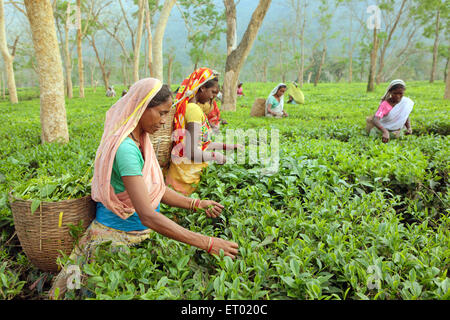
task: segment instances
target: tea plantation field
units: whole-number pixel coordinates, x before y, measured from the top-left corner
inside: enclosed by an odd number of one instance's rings
[[[302,105],[287,105],[288,119],[249,118],[250,110],[255,98],[266,97],[277,83],[244,83],[245,97],[239,98],[236,112],[222,112],[229,124],[221,129],[268,130],[266,142],[270,144],[270,133],[276,129],[279,134],[279,167],[272,175],[263,174],[261,164],[250,164],[248,156],[245,164],[210,165],[203,176],[196,197],[213,199],[225,205],[222,217],[213,220],[200,213],[191,213],[162,205],[161,212],[191,230],[232,240],[240,244],[239,257],[233,261],[227,257],[214,257],[205,252],[154,233],[149,240],[124,252],[111,253],[106,245],[100,246],[96,254],[96,261],[83,267],[82,289],[67,292],[65,299],[398,299],[450,299],[450,222],[449,163],[450,103],[442,99],[445,85],[441,83],[409,82],[406,95],[416,102],[410,118],[414,134],[386,143],[365,134],[365,117],[375,111],[387,85],[382,83],[374,93],[365,93],[366,84],[321,84],[317,87],[307,84],[304,88],[306,103]],[[0,100],[1,127],[0,132],[0,299],[45,299],[52,276],[35,269],[27,259],[14,232],[14,224],[8,200],[9,190],[25,198],[47,200],[60,200],[72,193],[77,197],[90,193],[91,166],[101,137],[105,113],[118,98],[107,98],[100,88],[95,94],[88,88],[85,99],[66,100],[67,115],[71,141],[67,145],[40,144],[39,94],[36,88],[19,92],[20,103],[14,106]],[[255,141],[247,139],[247,146]]]

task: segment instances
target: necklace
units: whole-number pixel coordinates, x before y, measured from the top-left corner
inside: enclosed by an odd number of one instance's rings
[[[130,134],[132,139],[137,143],[140,145],[139,141],[135,138],[132,132]]]

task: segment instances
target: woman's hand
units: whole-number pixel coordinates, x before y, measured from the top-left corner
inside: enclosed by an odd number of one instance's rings
[[[243,145],[239,144],[234,144],[234,149],[241,151],[245,150],[245,147]]]
[[[408,128],[405,133],[407,135],[411,135],[412,133],[412,129],[410,128]]]
[[[213,160],[216,161],[217,164],[222,165],[226,163],[226,158],[223,154],[219,152],[215,152],[214,155]]]
[[[219,203],[216,202],[211,200],[200,200],[199,206],[198,204],[199,209],[205,210],[206,215],[211,218],[217,218],[221,213],[224,206]]]
[[[228,256],[232,259],[236,259],[235,258],[238,253],[238,244],[234,242],[226,240],[219,238],[213,237],[211,238],[212,246],[211,251],[208,253],[215,255],[219,255],[221,248],[224,252],[224,256]],[[210,248],[206,249],[207,250]]]
[[[389,131],[388,130],[384,130],[383,132],[382,139],[383,143],[387,143],[389,141],[390,137]]]

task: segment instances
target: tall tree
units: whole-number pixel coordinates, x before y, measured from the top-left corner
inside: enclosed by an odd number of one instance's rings
[[[138,23],[136,33],[137,37],[136,39],[136,43],[134,49],[134,54],[133,75],[133,81],[136,82],[139,80],[139,70],[140,50],[143,32],[143,28],[144,18],[145,11],[144,2],[149,0],[138,0]]]
[[[176,1],[177,0],[165,0],[163,7],[160,14],[158,22],[156,26],[155,34],[153,38],[152,53],[152,71],[151,73],[153,77],[163,81],[163,39],[168,19],[171,11]]]
[[[28,19],[30,24],[34,48],[38,67],[40,90],[40,99],[41,139],[42,143],[59,141],[65,143],[69,141],[69,137],[67,124],[64,94],[64,81],[61,58],[57,39],[52,6],[49,0],[43,0],[39,1],[31,0],[24,0]]]
[[[438,56],[440,37],[442,31],[448,31],[450,28],[449,23],[450,19],[450,6],[448,5],[448,1],[442,0],[416,0],[413,10],[413,18],[419,21],[423,28],[423,36],[434,40],[432,52],[432,63],[430,77],[430,83],[434,82],[436,75],[436,70],[438,62]]]
[[[4,9],[3,0],[0,0],[0,50],[2,54],[6,71],[7,79],[7,83],[10,101],[10,102],[14,104],[18,103],[17,93],[16,88],[13,63],[15,54],[15,50],[17,43],[18,38],[17,37],[15,43],[13,46],[13,51],[10,53],[8,48],[5,29]]]
[[[71,49],[69,46],[69,36],[70,30],[72,26],[72,18],[78,14],[75,9],[75,14],[72,9],[74,9],[70,4],[70,2],[65,1],[60,3],[55,3],[55,8],[54,12],[57,29],[59,33],[62,44],[62,48],[64,64],[66,79],[66,84],[67,96],[70,100],[73,96],[72,68],[72,62]],[[64,30],[64,37],[62,33],[60,26],[60,21],[62,21]]]
[[[444,99],[449,100],[450,100],[450,68],[448,65],[447,69],[446,84],[445,90]],[[448,51],[449,57],[450,55],[450,45]]]
[[[225,21],[225,17],[224,12],[219,12],[216,8],[213,0],[180,0],[178,7],[185,22],[188,33],[188,39],[192,45],[189,54],[194,65],[194,70],[198,68],[199,63],[205,61],[207,53],[206,48],[215,40],[219,40],[222,33],[226,31],[226,28],[221,27]]]
[[[377,57],[379,42],[377,31],[377,28],[373,28],[373,36],[372,49],[370,55],[370,60],[369,75],[368,79],[367,92],[373,92],[375,88],[376,64],[377,66]]]
[[[380,33],[378,36],[380,42],[379,45],[380,52],[379,59],[378,69],[376,77],[376,83],[378,84],[382,81],[383,73],[385,65],[385,58],[386,52],[393,38],[393,36],[400,22],[402,17],[408,17],[405,13],[407,0],[402,0],[397,12],[395,7],[396,1],[394,0],[385,0],[380,4],[380,8],[384,15],[384,20],[385,31]],[[388,20],[388,16],[392,18]]]
[[[236,109],[237,91],[236,90],[241,69],[252,47],[260,27],[267,12],[271,4],[271,0],[260,0],[252,15],[251,19],[243,36],[238,46],[235,46],[236,42],[236,4],[234,0],[223,0],[225,5],[227,25],[227,58],[225,68],[225,76],[223,88],[223,97],[224,101],[222,105],[223,110],[228,110],[235,111]]]
[[[327,41],[330,36],[331,22],[333,16],[332,12],[335,12],[335,6],[330,6],[327,0],[321,0],[321,3],[319,7],[319,23],[321,26],[321,42],[323,42],[323,46],[322,55],[320,61],[319,67],[316,73],[314,81],[314,86],[317,86],[318,81],[319,81],[323,66],[325,62],[326,55],[328,47],[327,45]],[[335,35],[331,36],[334,37]]]
[[[81,22],[81,17],[79,16],[76,18],[78,19],[77,38],[77,47],[78,63],[78,67],[79,89],[79,94],[80,98],[84,98],[85,97],[84,92],[84,68],[83,61],[82,46],[82,42],[84,31],[83,33]],[[77,6],[81,13],[81,0],[77,0]],[[86,26],[89,24],[85,24]]]

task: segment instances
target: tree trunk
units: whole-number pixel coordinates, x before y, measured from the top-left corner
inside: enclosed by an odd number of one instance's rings
[[[125,88],[128,88],[127,77],[126,68],[125,64],[127,63],[123,60],[125,59],[122,59],[122,69],[123,83]]]
[[[62,63],[56,33],[52,8],[50,0],[43,0],[39,1],[31,0],[24,0],[27,14],[30,25],[38,68],[40,88],[40,97],[41,139],[42,143],[51,142],[68,142],[69,138],[66,115],[64,89],[64,79],[62,67]]]
[[[79,22],[77,33],[77,45],[78,63],[79,83],[79,94],[80,98],[84,98],[85,97],[84,92],[84,69],[82,53],[82,39],[83,35],[82,34],[81,21]],[[77,0],[77,4],[78,8],[81,8],[81,0]]]
[[[108,90],[109,86],[109,78],[110,72],[107,72],[105,66],[105,62],[102,62],[98,51],[95,43],[95,39],[94,35],[95,34],[91,35],[91,40],[90,42],[94,51],[101,70],[102,76],[102,78],[104,82],[105,90]]]
[[[144,13],[144,0],[139,0],[138,3],[138,19],[137,34],[136,43],[134,49],[134,54],[133,75],[133,82],[135,82],[139,81],[139,70],[140,50],[143,31]]]
[[[353,19],[353,15],[351,15],[350,19],[350,23],[349,42],[349,68],[348,83],[352,83],[353,77],[353,51],[352,38],[353,24],[352,26]]]
[[[172,74],[172,69],[174,57],[173,56],[169,56],[168,60],[167,73],[167,84],[170,88],[171,84]]]
[[[447,80],[447,78],[449,66],[450,60],[450,55],[447,59],[446,65],[444,71],[444,84]]]
[[[367,92],[372,92],[374,91],[374,87],[376,71],[377,54],[378,50],[378,43],[379,43],[377,34],[377,30],[378,29],[374,28],[374,31],[373,46],[370,58],[369,78],[368,81]]]
[[[271,0],[260,0],[257,7],[253,13],[250,21],[241,41],[238,46],[227,55],[225,70],[225,76],[223,88],[223,94],[224,100],[222,107],[224,111],[236,111],[236,106],[237,94],[236,90],[240,71],[251,49],[260,27],[271,3]],[[236,12],[234,0],[224,0],[224,4],[226,9],[227,19],[227,27],[232,29],[234,24],[236,23]],[[233,46],[233,37],[230,32],[227,31],[227,53]]]
[[[68,25],[69,21],[70,13],[68,10],[66,21],[64,26],[65,36],[64,48],[65,56],[66,81],[67,87],[67,95],[69,99],[72,99],[73,95],[73,85],[71,77],[72,71],[72,64],[71,66],[72,61],[70,52],[69,47],[69,27]]]
[[[437,62],[438,58],[439,35],[440,25],[440,9],[438,9],[436,19],[435,39],[434,43],[433,52],[433,57],[431,73],[430,78],[430,83],[433,83],[435,78]]]
[[[152,42],[151,23],[151,19],[148,1],[144,1],[146,15],[145,13],[146,22],[145,20],[147,35],[148,55],[148,68],[150,75],[151,78],[152,76]]]
[[[327,49],[327,45],[325,42],[322,54],[321,60],[317,74],[316,74],[314,82],[314,86],[317,86],[317,84],[320,78],[321,73],[325,60]]]
[[[2,54],[4,61],[7,77],[7,83],[10,101],[13,104],[19,103],[18,102],[14,72],[13,64],[14,56],[15,55],[11,55],[8,49],[5,28],[3,0],[0,0],[0,50]]]
[[[151,73],[153,77],[163,81],[163,39],[165,30],[170,13],[176,1],[177,0],[165,0],[156,28],[152,51],[153,60]]]
[[[5,91],[4,86],[5,88],[4,80],[3,71],[1,72],[0,83],[0,92],[2,92],[2,99],[5,99]]]
[[[449,100],[450,100],[450,66],[447,67],[446,81],[446,85],[445,90],[444,99]],[[449,58],[450,56],[450,46],[449,48]],[[448,59],[447,61],[447,66],[448,64]]]
[[[384,70],[385,57],[386,51],[394,33],[397,27],[401,17],[407,0],[403,0],[400,8],[393,26],[392,27],[389,33],[387,38],[384,42],[381,49],[380,57],[380,61],[378,71],[376,77],[376,83],[378,84],[381,82],[382,78],[383,68]]]

